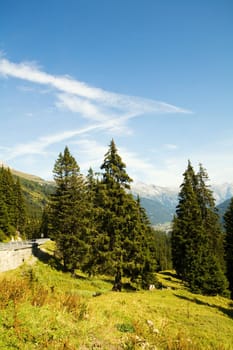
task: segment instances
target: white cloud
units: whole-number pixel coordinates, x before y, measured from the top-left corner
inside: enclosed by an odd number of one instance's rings
[[[146,159],[139,154],[135,152],[130,151],[123,147],[119,147],[118,150],[121,157],[127,168],[125,169],[134,182],[142,181],[149,184],[154,184],[158,186],[162,186],[166,187],[168,186],[176,188],[181,184],[182,178],[182,172],[184,169],[184,159],[179,159],[182,161],[177,163],[172,159],[157,163],[156,164],[149,158]]]
[[[77,154],[77,160],[82,170],[86,172],[91,166],[95,171],[99,171],[100,166],[102,163],[105,155],[108,149],[108,146],[100,143],[95,140],[85,137],[85,139],[80,139],[71,143],[73,145],[77,145],[78,149]]]
[[[86,134],[91,131],[98,129],[102,126],[98,124],[97,125],[93,125],[71,131],[67,131],[60,133],[55,134],[42,137],[41,137],[36,141],[29,142],[24,144],[21,144],[17,145],[11,149],[7,149],[7,160],[15,158],[20,156],[32,154],[43,155],[47,154],[46,153],[46,149],[47,147],[74,137],[78,135]]]
[[[24,81],[39,85],[44,87],[45,91],[56,97],[55,107],[64,109],[76,114],[89,122],[81,128],[62,132],[40,137],[34,141],[16,145],[11,149],[5,150],[7,160],[23,156],[40,155],[46,155],[50,146],[68,140],[73,140],[76,136],[85,135],[86,138],[92,133],[98,130],[104,131],[111,135],[116,134],[124,135],[132,132],[127,125],[127,121],[138,116],[148,114],[169,114],[173,113],[186,114],[191,112],[179,107],[162,102],[144,98],[119,94],[107,91],[100,88],[96,88],[67,76],[59,76],[48,74],[35,64],[26,62],[18,63],[11,62],[5,58],[0,58],[0,74],[4,77],[13,77]],[[147,173],[147,178],[156,178],[164,175],[164,171],[155,170],[149,161],[143,160],[135,153],[122,149],[120,153],[123,159],[131,170],[132,177],[136,176],[139,177],[143,174],[143,179]],[[92,143],[81,140],[78,144],[81,153],[86,154],[86,160],[83,165],[99,166],[103,159],[106,148],[92,141]],[[26,93],[34,90],[31,86],[25,85],[21,85],[21,89]],[[175,145],[166,145],[170,149],[175,149]],[[90,154],[94,149],[94,155]]]
[[[93,104],[90,111],[90,103],[88,106],[86,100],[94,101],[104,107],[117,111],[117,115],[127,115],[131,117],[146,113],[190,113],[190,112],[179,107],[162,102],[143,98],[118,94],[104,90],[100,88],[93,87],[67,76],[55,76],[44,72],[35,65],[27,62],[19,63],[13,63],[4,58],[0,58],[0,74],[7,77],[9,76],[39,84],[46,85],[54,88],[54,89],[67,94],[77,96],[80,98],[87,99],[82,102],[88,111],[94,116],[94,109]],[[59,97],[61,101],[63,98],[63,105],[71,106],[72,111],[77,108],[77,103],[71,105],[71,101],[60,95]]]
[[[71,111],[77,113],[79,113],[85,118],[97,121],[101,121],[109,119],[108,118],[105,114],[98,106],[86,99],[83,99],[73,95],[66,94],[62,93],[64,94],[59,94],[57,95],[58,99],[57,106],[60,107],[67,108]]]
[[[96,171],[98,171],[100,166],[103,162],[105,154],[108,150],[108,146],[89,138],[77,140],[71,143],[78,146],[78,155],[77,159],[80,166],[83,170],[87,171],[90,166]],[[146,173],[150,174],[155,172],[154,166],[148,161],[141,158],[137,153],[128,151],[125,147],[117,147],[119,155],[121,156],[122,160],[126,165],[127,171],[135,180],[139,180],[142,173],[144,179]]]

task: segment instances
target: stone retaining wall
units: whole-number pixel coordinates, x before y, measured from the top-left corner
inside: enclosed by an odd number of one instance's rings
[[[30,258],[33,254],[34,247],[33,245],[29,246],[28,244],[28,246],[20,248],[9,250],[1,250],[0,253],[0,272],[2,272],[14,269],[18,267],[25,261]]]

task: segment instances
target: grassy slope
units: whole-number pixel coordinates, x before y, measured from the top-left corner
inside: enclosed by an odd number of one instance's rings
[[[45,183],[46,181],[39,177],[38,176],[29,174],[19,171],[10,168],[11,173],[16,176],[20,178],[26,179],[30,181],[34,181],[38,183]]]
[[[32,265],[24,265],[20,269],[0,274],[0,349],[81,349],[154,349],[175,349],[180,350],[197,349],[232,349],[233,339],[233,314],[231,301],[220,297],[206,297],[192,294],[185,289],[172,273],[168,272],[158,275],[164,286],[170,287],[162,290],[117,293],[111,291],[112,282],[104,278],[87,278],[80,274],[78,279],[54,269],[39,260]]]

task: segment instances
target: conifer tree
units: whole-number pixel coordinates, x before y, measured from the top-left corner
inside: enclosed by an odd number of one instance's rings
[[[82,267],[83,271],[88,273],[90,275],[94,275],[100,272],[105,274],[106,270],[106,261],[109,261],[105,256],[109,254],[108,247],[108,240],[104,231],[102,231],[102,210],[97,203],[98,191],[98,181],[94,173],[92,168],[89,168],[86,180],[87,190],[88,211],[89,229],[90,233],[88,237],[88,248],[85,262]]]
[[[129,183],[132,181],[127,174],[125,170],[125,165],[118,154],[114,141],[112,140],[110,144],[108,152],[105,155],[104,161],[101,167],[103,171],[102,180],[97,183],[96,194],[96,204],[98,215],[98,234],[95,241],[98,245],[98,250],[96,263],[100,263],[98,267],[103,272],[119,276],[122,274],[123,262],[123,250],[121,238],[122,238],[122,232],[125,227],[124,223],[125,219],[124,216],[126,205],[127,195],[125,191],[125,187],[129,187]]]
[[[126,193],[126,189],[130,189],[130,184],[132,180],[126,172],[126,166],[119,155],[113,139],[109,145],[109,149],[105,156],[104,161],[101,167],[103,171],[102,180],[97,183],[96,192],[96,206],[98,210],[99,225],[97,239],[99,247],[97,256],[100,263],[99,268],[115,276],[115,287],[117,290],[121,283],[121,276],[124,275],[130,277],[132,281],[136,281],[142,274],[146,263],[151,266],[149,247],[146,242],[147,227],[141,214],[141,209],[130,193]]]
[[[88,203],[86,186],[83,177],[80,173],[79,167],[75,159],[70,153],[68,147],[65,147],[64,154],[60,153],[54,167],[54,179],[56,183],[56,189],[55,194],[51,195],[50,207],[49,211],[50,215],[49,220],[49,233],[51,237],[55,239],[57,245],[58,251],[62,257],[65,269],[73,271],[76,267],[81,267],[84,262],[88,247],[89,219],[87,213]]]
[[[208,184],[209,178],[206,169],[205,170],[201,163],[199,166],[199,170],[197,174],[197,195],[199,204],[201,211],[202,220],[204,228],[205,234],[208,238],[208,242],[210,251],[212,256],[216,256],[216,258],[220,265],[223,271],[225,271],[224,250],[224,235],[221,228],[219,217],[215,204],[215,200],[213,194],[213,192]]]
[[[221,232],[218,223],[218,217],[215,211],[212,193],[206,186],[206,181],[208,178],[206,171],[200,165],[199,174],[195,174],[190,162],[189,161],[187,169],[184,174],[184,179],[179,196],[179,201],[173,223],[172,238],[171,236],[173,265],[180,277],[187,282],[192,291],[207,294],[222,294],[226,293],[227,283],[222,264],[221,247],[215,248],[215,242],[221,243]]]
[[[103,183],[104,183],[111,187],[114,183],[119,185],[120,188],[125,188],[129,189],[130,188],[130,184],[132,180],[127,173],[125,169],[126,167],[125,163],[122,160],[118,153],[114,140],[112,138],[109,148],[108,152],[105,155],[104,161],[100,168],[104,170],[103,177]]]
[[[179,195],[179,202],[176,211],[176,215],[173,221],[173,227],[171,240],[172,248],[172,253],[173,265],[177,273],[182,279],[186,280],[190,268],[189,263],[191,256],[194,256],[194,238],[202,234],[201,215],[196,196],[195,189],[196,183],[195,174],[192,166],[189,160],[187,169],[183,175],[184,179]]]

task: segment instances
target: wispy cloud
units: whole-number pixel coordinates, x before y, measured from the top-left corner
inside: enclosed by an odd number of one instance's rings
[[[100,88],[93,87],[83,82],[74,79],[68,76],[57,76],[49,74],[43,71],[33,63],[24,62],[20,63],[15,63],[11,62],[5,58],[0,58],[0,75],[7,77],[12,77],[42,85],[46,85],[55,89],[60,104],[74,112],[80,113],[94,120],[106,119],[106,114],[111,118],[115,118],[124,116],[125,119],[131,118],[146,113],[190,113],[190,111],[184,109],[167,103],[138,97],[119,94],[107,91]]]
[[[167,160],[162,163],[156,165],[155,167],[151,159],[147,159],[136,152],[130,151],[124,147],[119,147],[118,150],[121,157],[124,163],[127,164],[127,171],[132,178],[135,182],[143,180],[147,183],[155,183],[160,182],[163,187],[169,184],[175,187],[180,184],[181,179],[180,176],[180,169],[183,170],[186,164],[182,158],[181,169],[179,166],[173,159]],[[98,170],[104,159],[104,154],[108,151],[108,146],[104,146],[99,142],[90,138],[86,138],[73,142],[78,146],[78,150],[79,164],[82,170],[87,171],[91,165],[94,170]]]
[[[138,116],[150,114],[169,114],[173,113],[184,114],[192,113],[182,108],[164,102],[138,97],[125,95],[107,91],[87,84],[67,76],[58,76],[47,73],[34,63],[27,62],[15,63],[8,60],[4,57],[0,57],[0,76],[5,77],[12,77],[23,81],[21,88],[24,92],[32,91],[33,87],[25,85],[26,83],[32,83],[43,87],[56,98],[55,106],[60,109],[64,109],[76,114],[88,122],[85,126],[76,130],[68,130],[61,133],[55,133],[51,135],[43,136],[34,141],[16,145],[11,150],[7,150],[7,159],[11,159],[28,155],[44,155],[49,146],[71,139],[79,135],[88,135],[92,132],[99,130],[105,131],[112,135],[117,133],[124,134],[129,134],[131,131],[127,125],[127,121]],[[138,158],[126,153],[127,161],[134,166],[142,168],[146,171],[152,170],[148,164],[140,162]]]
[[[118,150],[121,157],[124,163],[127,164],[127,171],[132,178],[136,181],[143,179],[150,183],[154,183],[158,178],[162,178],[167,177],[167,170],[169,170],[172,164],[164,164],[166,170],[154,166],[151,159],[147,159],[136,152],[129,151],[124,147],[119,147]],[[87,171],[90,166],[95,170],[98,170],[103,161],[105,155],[108,149],[107,145],[103,146],[103,144],[91,138],[85,138],[73,142],[73,144],[78,145],[78,150],[79,164],[82,170]],[[170,173],[170,177],[174,177],[174,173]]]
[[[51,135],[43,136],[45,137],[40,137],[38,140],[22,144],[17,145],[11,149],[5,149],[5,150],[7,154],[6,156],[7,160],[9,160],[20,156],[34,154],[39,154],[41,155],[46,154],[46,148],[51,145],[61,142],[79,135],[87,134],[87,133],[98,129],[102,126],[98,124],[97,124],[71,131],[64,131],[64,132]]]
[[[57,95],[58,99],[57,106],[63,108],[67,108],[71,111],[75,113],[79,113],[85,118],[95,121],[100,121],[108,120],[109,118],[101,108],[97,105],[90,102],[89,100],[78,97],[73,95],[61,93]]]

